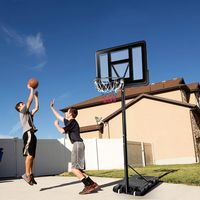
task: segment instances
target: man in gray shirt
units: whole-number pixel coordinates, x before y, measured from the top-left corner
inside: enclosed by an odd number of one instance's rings
[[[23,102],[18,102],[15,107],[15,108],[19,113],[19,115],[21,123],[23,130],[23,142],[24,140],[23,155],[26,157],[25,162],[25,174],[21,176],[25,181],[31,185],[36,184],[38,183],[35,180],[32,172],[33,168],[33,162],[35,157],[37,140],[35,133],[37,130],[34,125],[33,121],[33,117],[34,115],[38,110],[39,109],[38,92],[36,91],[28,85],[27,86],[30,91],[30,93],[27,101],[26,104]],[[28,111],[33,101],[33,98],[35,101],[35,107],[31,110],[33,111]]]

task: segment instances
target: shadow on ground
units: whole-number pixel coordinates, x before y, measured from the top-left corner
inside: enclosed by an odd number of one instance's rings
[[[43,191],[57,188],[62,187],[63,187],[71,185],[80,183],[80,181],[73,181],[73,182],[62,184],[49,187],[39,189],[41,190],[39,191]]]

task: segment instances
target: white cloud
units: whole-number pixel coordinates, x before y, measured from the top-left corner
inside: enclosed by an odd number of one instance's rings
[[[7,28],[3,26],[1,27],[3,31],[7,36],[8,37],[7,39],[9,40],[6,40],[12,42],[12,41],[16,43],[17,45],[24,46],[22,45],[24,44],[23,37],[18,34],[13,30]]]
[[[37,33],[34,37],[34,35],[23,35],[18,33],[14,30],[6,27],[4,26],[1,27],[1,28],[6,35],[9,42],[13,42],[17,45],[23,47],[27,50],[29,54],[41,57],[41,56],[45,56],[46,52],[45,48],[41,35],[41,33]]]
[[[31,70],[36,71],[41,71],[45,66],[47,62],[45,61],[43,62],[42,62],[30,68]]]
[[[38,56],[44,56],[45,54],[45,49],[42,38],[41,39],[41,34],[39,33],[37,33],[36,36],[31,35],[26,37],[25,40],[27,48],[30,53],[30,54],[34,54]]]

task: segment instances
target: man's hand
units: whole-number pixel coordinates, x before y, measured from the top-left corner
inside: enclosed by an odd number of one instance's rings
[[[33,88],[28,85],[30,84],[27,84],[27,87],[30,91],[32,89],[33,91]]]
[[[50,104],[50,107],[53,108],[54,107],[55,99],[53,99]]]
[[[57,119],[63,122],[64,122],[64,117],[62,117],[54,107],[54,105],[55,99],[53,99],[50,104],[50,107],[53,113]],[[54,122],[54,124],[55,124],[55,123]]]
[[[33,88],[28,85],[30,84],[27,84],[27,88],[31,91],[30,92],[28,99],[26,103],[27,109],[29,109],[31,105],[34,95],[34,89]]]
[[[64,128],[60,127],[58,119],[54,121],[54,124],[57,129],[60,133],[64,134],[65,132]]]

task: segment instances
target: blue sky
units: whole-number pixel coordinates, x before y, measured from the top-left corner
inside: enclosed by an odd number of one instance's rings
[[[56,108],[59,109],[90,98],[99,95],[94,86],[93,81],[96,75],[95,60],[95,52],[98,50],[141,40],[145,40],[147,44],[148,61],[148,68],[150,72],[150,83],[172,79],[176,77],[183,77],[187,83],[196,82],[200,82],[200,2],[197,0],[187,0],[183,1],[179,0],[153,0],[149,1],[145,0],[103,0],[99,1],[95,0],[0,0],[0,89],[1,93],[0,98],[0,136],[4,135],[21,138],[22,134],[19,124],[19,117],[14,108],[16,102],[21,100],[26,101],[29,92],[26,86],[28,78],[37,77],[40,83],[39,89],[40,109],[38,113],[35,117],[35,123],[39,130],[37,134],[38,138],[60,138],[61,136],[56,130],[53,124],[54,118],[49,107],[50,99],[56,98]]]

